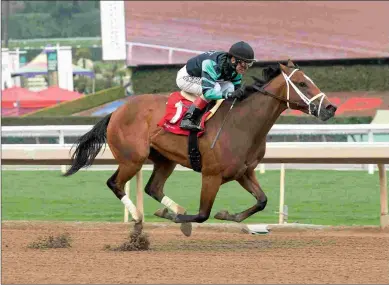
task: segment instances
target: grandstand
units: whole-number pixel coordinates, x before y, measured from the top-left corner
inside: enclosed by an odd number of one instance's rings
[[[176,2],[155,2],[151,5],[145,5],[141,2],[126,1],[125,5],[127,42],[134,42],[199,51],[218,49],[226,50],[234,41],[245,40],[252,44],[257,58],[261,61],[283,60],[288,58],[299,59],[367,58],[376,57],[389,57],[389,34],[388,29],[389,23],[387,12],[389,8],[389,2],[375,2],[373,6],[370,2],[356,1],[350,2],[328,1],[292,1],[288,2],[256,1],[243,2],[238,1],[216,2],[203,3],[194,1],[186,2],[178,6]],[[168,50],[137,46],[132,51],[132,55],[127,57],[129,65],[168,63]],[[174,52],[172,63],[182,63],[193,54]]]

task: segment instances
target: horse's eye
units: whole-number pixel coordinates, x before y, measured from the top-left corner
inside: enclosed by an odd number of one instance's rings
[[[298,86],[299,85],[301,87],[307,87],[306,83],[304,82],[299,82]]]

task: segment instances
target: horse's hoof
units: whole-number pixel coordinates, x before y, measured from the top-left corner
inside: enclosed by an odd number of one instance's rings
[[[222,210],[218,212],[214,217],[216,219],[222,220],[226,220],[229,215],[229,214],[227,210]]]
[[[162,208],[164,209],[159,209],[153,214],[156,216],[163,218],[165,218],[167,213],[168,213],[168,209],[166,208]]]
[[[192,228],[192,223],[182,223],[180,227],[181,230],[184,235],[188,237],[191,236]]]
[[[134,232],[138,233],[140,234],[143,230],[143,222],[141,221],[139,222],[135,222],[134,227]]]

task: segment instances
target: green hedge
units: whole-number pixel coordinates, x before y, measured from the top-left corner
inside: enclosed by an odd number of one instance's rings
[[[135,70],[132,76],[133,89],[135,94],[162,93],[171,92],[178,89],[176,82],[176,76],[179,69],[166,67],[159,68],[153,68],[149,70]]]
[[[30,118],[34,117],[61,116],[65,116],[70,115],[102,105],[125,97],[125,92],[124,87],[120,86],[100,91],[94,94],[86,95],[79,99],[66,102],[50,107],[42,109],[36,112],[27,114],[22,117]]]
[[[344,66],[308,67],[300,66],[309,77],[325,92],[333,92],[340,91],[344,92],[357,91],[389,91],[389,65],[385,64],[379,65],[362,65]],[[143,68],[134,72],[132,77],[134,90],[136,94],[153,93],[158,93],[171,92],[178,89],[175,81],[177,72],[180,67],[160,67],[158,68],[152,67],[148,69]],[[252,67],[243,78],[246,85],[253,83],[251,76],[261,77],[263,68],[261,67]]]
[[[103,118],[100,116],[89,117],[79,116],[67,116],[63,117],[52,116],[48,117],[6,117],[2,118],[2,126],[15,126],[44,125],[93,125]],[[298,117],[294,116],[282,116],[277,120],[276,124],[368,124],[372,121],[372,117],[341,117],[333,118],[325,122],[319,120],[313,117],[307,116]]]
[[[280,116],[278,120],[277,119],[276,124],[370,124],[373,119],[374,118],[369,116],[361,117],[335,117],[330,119],[326,121],[322,121],[317,118],[311,116],[305,115],[301,116]]]
[[[83,116],[66,116],[62,117],[58,116],[53,116],[49,117],[3,117],[1,121],[3,126],[22,126],[45,125],[93,125],[103,118],[100,116],[89,116],[91,117]]]

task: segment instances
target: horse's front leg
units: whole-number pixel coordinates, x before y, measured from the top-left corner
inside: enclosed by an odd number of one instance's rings
[[[205,221],[209,218],[214,201],[222,181],[221,176],[208,176],[202,175],[202,187],[201,192],[199,213],[194,215],[180,214],[176,214],[165,212],[163,217],[171,220],[176,223],[183,223],[192,222],[201,223]]]
[[[222,220],[227,220],[231,221],[240,222],[251,216],[259,211],[262,211],[266,206],[267,202],[267,198],[265,194],[261,188],[257,179],[255,175],[255,170],[248,170],[245,174],[237,180],[243,188],[253,195],[256,198],[257,202],[255,205],[244,211],[236,214],[230,214],[227,210],[223,210],[217,213],[214,218]]]

